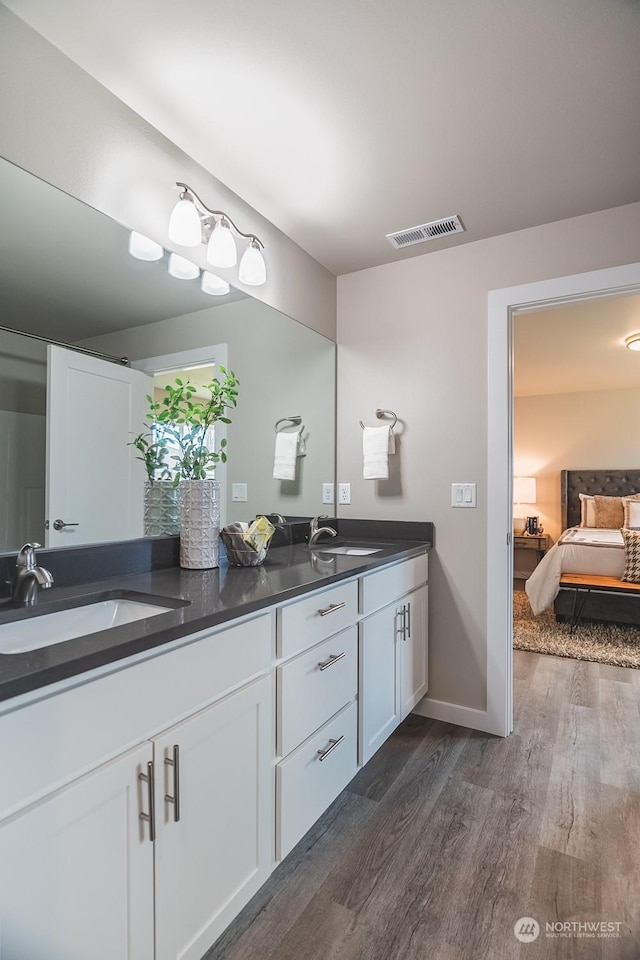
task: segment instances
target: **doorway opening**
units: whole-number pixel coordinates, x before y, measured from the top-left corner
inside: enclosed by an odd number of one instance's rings
[[[488,464],[487,545],[487,708],[486,729],[503,737],[513,730],[513,610],[512,606],[513,552],[513,319],[520,312],[537,310],[555,305],[616,295],[640,292],[640,264],[636,263],[493,291],[488,296]]]

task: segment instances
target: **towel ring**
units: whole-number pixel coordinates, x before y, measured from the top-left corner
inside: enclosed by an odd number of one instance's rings
[[[378,419],[382,419],[386,416],[393,418],[393,422],[390,427],[390,431],[392,432],[397,423],[398,419],[397,415],[393,411],[384,409],[378,408],[375,413]],[[359,423],[363,430],[366,429],[361,419]]]
[[[285,417],[280,419],[275,423],[274,428],[274,432],[278,434],[278,429],[279,425],[285,423],[294,426],[300,425],[302,422],[302,417],[298,415],[299,416]]]

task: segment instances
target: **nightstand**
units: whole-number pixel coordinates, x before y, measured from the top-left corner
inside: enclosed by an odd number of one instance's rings
[[[514,535],[513,539],[514,553],[514,579],[527,579],[531,574],[539,562],[542,560],[549,545],[549,537],[545,534],[537,535]],[[526,563],[526,569],[515,569],[515,552],[520,550],[535,551],[535,563],[532,568],[529,563]]]

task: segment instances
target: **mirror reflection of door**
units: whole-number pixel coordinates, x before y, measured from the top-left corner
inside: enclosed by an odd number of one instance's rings
[[[143,500],[144,472],[136,459],[136,450],[128,444],[141,429],[147,408],[146,395],[152,391],[152,379],[139,371],[49,344],[47,349],[48,371],[47,377],[46,458],[47,462],[46,479],[45,514],[48,528],[45,535],[47,547],[122,540],[143,535]]]

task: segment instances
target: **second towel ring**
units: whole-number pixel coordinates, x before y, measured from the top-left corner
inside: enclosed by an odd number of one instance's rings
[[[393,422],[390,427],[390,431],[392,432],[397,423],[398,419],[397,415],[393,411],[377,408],[375,414],[378,419],[382,419],[385,417],[393,417]],[[359,423],[363,430],[366,429],[361,419]]]
[[[302,424],[302,417],[298,415],[290,417],[285,417],[280,419],[275,423],[274,428],[275,433],[278,433],[278,429],[279,425],[285,423],[289,425],[296,426]]]

